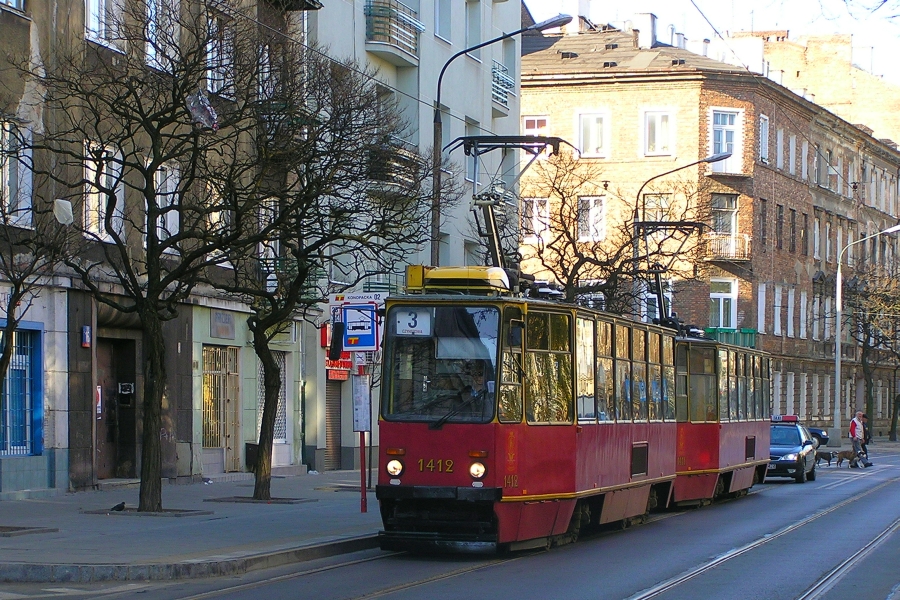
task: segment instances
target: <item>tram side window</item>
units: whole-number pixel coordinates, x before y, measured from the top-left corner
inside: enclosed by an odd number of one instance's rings
[[[665,420],[675,420],[675,384],[674,351],[674,339],[669,336],[663,336],[662,343],[662,349],[663,371],[664,375],[662,391],[662,400],[664,404],[664,416]]]
[[[729,385],[728,384],[728,364],[729,352],[725,349],[718,350],[718,374],[717,372],[718,381],[719,420],[726,423],[729,419],[728,396]]]
[[[530,423],[571,423],[574,415],[573,384],[573,365],[570,341],[570,315],[534,312],[527,315],[526,324],[525,387],[526,420]]]
[[[715,348],[691,346],[689,357],[691,422],[713,422],[717,420],[716,399],[717,392],[715,374]]]
[[[738,355],[733,351],[729,351],[729,417],[731,421],[735,421],[739,420],[739,402],[737,368]]]
[[[514,423],[520,423],[523,415],[522,394],[522,382],[523,364],[522,343],[524,323],[521,319],[521,310],[517,308],[507,308],[504,312],[504,326],[503,334],[505,342],[502,347],[501,383],[500,388],[498,417],[501,422]]]
[[[576,352],[577,366],[576,370],[577,376],[576,384],[577,412],[579,422],[596,422],[597,414],[595,391],[595,365],[596,355],[594,349],[594,323],[591,319],[577,318],[577,325]]]
[[[631,361],[630,356],[631,330],[628,326],[616,325],[615,332],[615,385],[617,416],[618,422],[631,421],[632,417],[631,382]]]
[[[653,332],[648,332],[648,355],[649,365],[648,369],[649,409],[649,417],[651,421],[658,421],[663,419],[664,415],[664,410],[662,396],[662,369],[660,364],[661,358],[661,337],[659,333]]]
[[[747,378],[749,405],[749,411],[750,413],[748,418],[753,419],[759,419],[762,415],[759,404],[757,386],[756,387],[757,378],[756,378],[758,363],[756,359],[758,358],[748,354],[746,358],[747,364]]]
[[[647,362],[646,341],[647,331],[635,327],[633,331],[633,342],[632,351],[633,355],[632,374],[632,392],[633,414],[635,422],[647,422],[648,418],[647,393]]]
[[[686,344],[681,343],[676,345],[675,360],[676,384],[675,390],[676,406],[676,421],[685,423],[688,419],[688,363],[687,365],[688,348]]]
[[[746,420],[748,416],[747,409],[746,378],[744,374],[745,364],[745,356],[738,353],[736,356],[736,367],[735,371],[736,375],[738,395],[738,415],[740,420]]]
[[[597,367],[596,380],[598,417],[599,421],[614,421],[616,413],[615,405],[612,338],[612,324],[608,322],[597,321]]]

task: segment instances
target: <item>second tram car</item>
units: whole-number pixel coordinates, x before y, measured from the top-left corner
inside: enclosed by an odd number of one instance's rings
[[[496,267],[420,269],[407,278],[410,294],[388,298],[386,309],[377,496],[383,521],[380,543],[383,549],[492,551],[544,546],[574,540],[584,526],[641,520],[651,510],[681,503],[703,504],[727,495],[739,495],[764,478],[768,459],[769,360],[764,353],[698,338],[679,337],[673,329],[633,321],[591,309],[537,299],[510,296],[506,272]]]

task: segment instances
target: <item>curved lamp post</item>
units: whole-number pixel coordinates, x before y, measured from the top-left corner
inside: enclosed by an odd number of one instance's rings
[[[489,45],[529,31],[541,31],[565,25],[572,21],[571,15],[560,14],[555,17],[469,47],[454,54],[445,62],[439,74],[434,107],[433,132],[433,186],[431,216],[431,266],[439,266],[440,228],[441,184],[442,124],[440,110],[441,87],[443,76],[450,63],[460,56]]]
[[[646,220],[646,204],[641,197],[642,190],[651,182],[665,176],[700,164],[720,162],[731,157],[731,152],[714,154],[656,175],[645,181],[640,187],[637,193],[633,217],[633,256],[635,277],[634,282],[634,320],[640,320],[640,290],[637,275],[640,265],[640,230]]]
[[[842,260],[845,251],[852,246],[882,235],[900,231],[900,224],[861,238],[845,245],[838,254],[836,279],[835,299],[836,309],[835,338],[835,378],[834,401],[834,422],[833,427],[829,432],[829,439],[828,446],[840,446],[842,442],[842,434],[840,413],[841,409],[841,394],[842,326]]]

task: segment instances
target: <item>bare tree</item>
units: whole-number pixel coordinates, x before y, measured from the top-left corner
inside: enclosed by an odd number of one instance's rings
[[[588,161],[580,161],[571,153],[564,152],[537,162],[523,184],[523,267],[540,277],[549,275],[560,284],[566,301],[576,301],[587,296],[602,294],[606,311],[628,314],[653,283],[652,273],[659,271],[680,279],[694,279],[692,254],[698,250],[699,237],[694,235],[697,220],[706,220],[709,211],[701,209],[702,190],[686,180],[669,180],[646,190],[646,196],[658,200],[639,208],[638,220],[647,225],[638,229],[634,226],[636,201],[617,190],[610,190],[600,167]]]
[[[425,158],[403,141],[408,129],[395,103],[379,86],[373,74],[349,60],[339,64],[317,51],[292,42],[290,35],[279,34],[268,41],[268,63],[272,70],[272,86],[258,99],[261,126],[254,154],[246,156],[243,164],[234,160],[221,176],[224,187],[236,178],[226,171],[237,170],[245,174],[236,179],[255,179],[255,185],[236,188],[235,193],[258,198],[236,199],[233,204],[241,210],[256,210],[256,218],[235,218],[249,229],[222,252],[234,269],[208,280],[217,288],[244,301],[252,311],[248,324],[263,371],[264,399],[255,469],[254,499],[270,499],[272,449],[282,376],[269,342],[308,309],[326,300],[328,293],[354,287],[365,278],[396,273],[409,254],[427,241],[431,193],[426,184],[431,179]],[[457,197],[449,181],[443,195],[445,208],[451,208]],[[246,244],[246,238],[260,237],[258,245]]]

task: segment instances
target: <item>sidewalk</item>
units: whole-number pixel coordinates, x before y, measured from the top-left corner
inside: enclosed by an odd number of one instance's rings
[[[105,482],[102,491],[81,492],[41,499],[0,501],[0,582],[76,582],[191,578],[231,574],[377,547],[376,534],[382,525],[373,489],[367,493],[368,512],[362,514],[359,471],[342,471],[272,478],[272,503],[251,503],[254,482],[252,474],[232,474],[225,478],[245,477],[237,481],[213,481],[208,484],[162,485],[164,516],[136,512],[139,489],[135,481]],[[124,501],[127,509],[120,512],[109,510]]]

